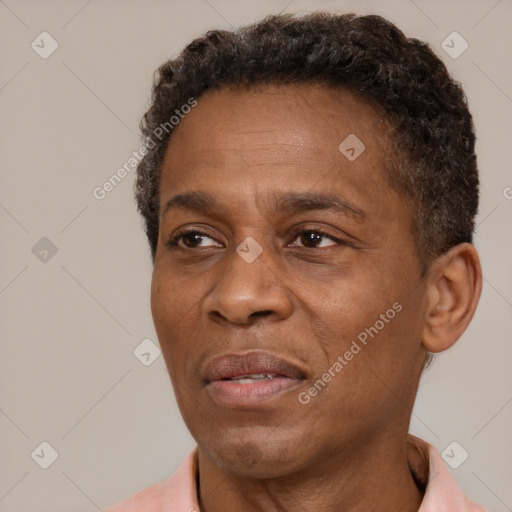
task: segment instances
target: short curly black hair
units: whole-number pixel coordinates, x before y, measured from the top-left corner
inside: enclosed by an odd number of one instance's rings
[[[275,84],[319,84],[351,90],[385,117],[392,129],[390,151],[395,155],[386,174],[387,181],[412,205],[417,253],[424,270],[433,259],[459,243],[472,242],[475,216],[478,208],[479,182],[475,150],[475,136],[473,122],[462,87],[449,74],[445,66],[426,43],[407,37],[392,23],[377,15],[336,14],[328,12],[317,12],[301,16],[286,14],[269,16],[259,22],[232,31],[212,30],[188,44],[177,58],[165,62],[155,73],[151,104],[140,124],[144,141],[152,141],[151,147],[138,165],[135,191],[139,212],[142,214],[154,264],[159,232],[159,187],[162,163],[172,130],[155,140],[155,131],[192,99],[198,99],[206,91],[226,87],[250,88],[256,85]]]

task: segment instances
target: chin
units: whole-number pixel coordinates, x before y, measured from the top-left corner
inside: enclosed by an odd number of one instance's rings
[[[289,431],[284,431],[279,435],[278,429],[270,428],[263,432],[250,434],[245,428],[237,434],[226,432],[226,436],[222,439],[217,438],[215,444],[205,443],[198,443],[214,462],[218,466],[227,472],[241,476],[259,479],[274,478],[285,476],[298,470],[302,467],[300,454],[298,447],[303,448],[306,444],[304,440],[294,439]]]

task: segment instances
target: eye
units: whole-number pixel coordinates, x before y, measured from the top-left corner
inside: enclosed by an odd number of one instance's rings
[[[208,234],[197,230],[193,231],[189,231],[183,232],[171,238],[167,244],[167,246],[171,248],[176,247],[187,249],[191,249],[211,246],[211,244],[202,245],[202,242],[208,239],[213,240],[213,238]]]
[[[295,240],[299,239],[302,245],[293,245],[297,247],[316,248],[330,246],[338,244],[343,244],[343,242],[328,234],[318,229],[303,231],[297,234]],[[322,246],[316,245],[323,241],[321,240],[329,240],[333,242],[333,243],[321,245]]]
[[[291,244],[292,247],[317,248],[328,247],[336,245],[346,245],[343,241],[338,239],[326,232],[320,229],[310,229],[301,231],[296,233],[293,240],[298,240],[300,244]],[[214,244],[207,244],[208,239],[215,241],[215,239],[206,232],[195,230],[181,232],[170,239],[167,244],[168,248],[197,249],[210,247]]]

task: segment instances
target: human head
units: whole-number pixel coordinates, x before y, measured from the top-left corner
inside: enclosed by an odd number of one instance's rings
[[[316,14],[305,18],[275,17],[237,32],[214,32],[192,43],[178,59],[161,67],[151,106],[142,125],[146,138],[153,140],[157,129],[176,115],[178,123],[150,152],[139,166],[138,196],[154,257],[152,311],[159,340],[184,420],[200,446],[220,466],[253,476],[284,475],[342,450],[347,457],[380,435],[405,435],[426,353],[444,350],[455,342],[471,319],[479,294],[478,263],[470,241],[478,194],[472,125],[461,89],[450,80],[443,65],[422,43],[406,40],[397,29],[380,18]],[[248,353],[257,350],[272,352],[295,363],[302,372],[300,388],[330,374],[332,382],[311,402],[281,398],[245,414],[215,402],[210,395],[209,364],[219,355]],[[341,244],[323,251],[282,247],[300,220],[312,222],[305,214],[285,216],[280,196],[288,187],[301,194],[311,190],[335,193],[349,199],[343,213],[310,215],[320,224],[335,224],[348,235]],[[187,225],[195,224],[194,235],[203,224],[201,238],[215,241],[204,251],[176,246]],[[366,150],[351,163],[337,148],[347,134],[356,134],[366,145]],[[262,253],[250,263],[234,250],[249,235],[261,245]],[[242,465],[236,455],[247,444],[261,456],[261,464]],[[337,354],[347,354],[345,367],[334,377]],[[364,333],[377,337],[366,346],[351,344]],[[182,198],[185,193],[207,189],[211,205],[203,196]],[[168,214],[168,206],[181,194],[181,207]]]
[[[176,59],[169,60],[159,68],[153,90],[152,103],[141,124],[144,139],[153,141],[149,151],[139,164],[136,191],[138,207],[143,216],[153,261],[155,257],[159,223],[159,187],[161,167],[173,127],[154,133],[173,118],[183,117],[183,109],[207,91],[229,86],[248,87],[272,83],[293,84],[317,82],[348,89],[356,93],[384,116],[392,127],[389,143],[394,153],[386,168],[388,183],[403,195],[412,210],[418,255],[425,270],[430,262],[449,248],[463,242],[471,242],[478,205],[478,180],[473,123],[462,88],[449,75],[444,65],[425,43],[407,37],[392,23],[377,15],[359,16],[348,14],[314,13],[301,18],[287,14],[271,16],[258,23],[234,31],[214,30],[191,42]]]

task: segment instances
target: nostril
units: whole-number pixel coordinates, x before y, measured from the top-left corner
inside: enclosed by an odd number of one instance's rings
[[[255,312],[250,315],[251,317],[258,316],[267,316],[273,312],[270,310],[263,310],[265,311],[261,311]]]

